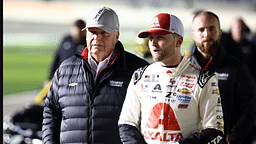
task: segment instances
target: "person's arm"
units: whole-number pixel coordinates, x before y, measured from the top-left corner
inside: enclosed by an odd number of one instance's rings
[[[237,84],[236,93],[235,91],[237,101],[236,104],[238,110],[237,113],[239,117],[239,118],[233,127],[230,131],[228,138],[228,140],[230,144],[235,143],[242,143],[242,142],[246,137],[252,129],[255,124],[256,118],[256,86],[250,73],[246,65],[244,63],[239,69],[237,72],[236,77]]]
[[[224,126],[223,115],[220,96],[219,93],[219,89],[217,85],[217,76],[212,76],[206,83],[202,85],[202,89],[199,95],[200,100],[199,105],[199,112],[202,124],[202,130],[193,134],[189,137],[181,139],[177,141],[180,144],[218,144],[222,143],[222,140],[224,140],[223,133]],[[212,82],[216,84],[216,86],[212,86]]]
[[[58,85],[57,78],[56,74],[55,74],[49,91],[45,100],[45,104],[43,113],[42,132],[43,132],[42,136],[42,140],[44,144],[52,144],[61,143],[59,142],[60,132],[61,112],[59,109],[59,106],[57,96],[57,91]]]
[[[136,86],[137,82],[140,78],[141,74],[141,72],[142,71],[139,70],[135,71],[128,87],[126,96],[121,113],[120,115],[118,124],[119,128],[120,137],[123,143],[138,144],[142,144],[146,143],[139,129],[140,125],[141,115],[140,110],[141,112],[141,107],[139,99],[137,96],[136,91]]]
[[[123,143],[126,144],[130,143],[131,144],[146,144],[146,143],[140,131],[134,126],[127,124],[119,124],[119,129],[120,137]]]
[[[50,69],[48,78],[49,82],[53,77],[55,72],[59,66],[60,60],[59,56],[60,54],[59,50],[60,51],[59,49],[61,48],[58,48],[55,53],[54,56],[52,63],[50,67]]]
[[[53,77],[55,73],[55,72],[59,67],[62,61],[61,62],[61,57],[64,57],[61,55],[66,52],[64,48],[64,45],[65,43],[71,41],[68,39],[71,39],[69,35],[67,35],[61,40],[60,44],[56,50],[55,50],[53,59],[50,69],[48,78],[49,82]]]

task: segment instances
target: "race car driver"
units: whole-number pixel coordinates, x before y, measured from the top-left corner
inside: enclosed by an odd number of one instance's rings
[[[135,71],[128,87],[126,97],[119,119],[119,131],[121,139],[123,143],[176,143],[181,144],[190,143],[201,144],[199,143],[210,144],[217,144],[222,142],[223,138],[223,116],[220,95],[218,85],[217,76],[209,73],[209,71],[196,67],[189,62],[184,54],[180,53],[180,47],[183,41],[184,33],[184,29],[182,23],[179,18],[171,14],[165,13],[160,13],[153,18],[149,30],[140,33],[138,36],[142,38],[149,37],[149,47],[155,63],[139,69]]]

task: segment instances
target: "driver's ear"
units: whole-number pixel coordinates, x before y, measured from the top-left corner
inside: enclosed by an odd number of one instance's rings
[[[178,35],[177,38],[176,47],[180,47],[183,42],[183,37]]]

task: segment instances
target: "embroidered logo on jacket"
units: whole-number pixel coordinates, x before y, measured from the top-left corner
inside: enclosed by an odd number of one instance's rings
[[[218,80],[227,80],[229,76],[229,74],[227,73],[219,73],[215,72],[215,73],[218,77]]]
[[[118,87],[122,87],[123,83],[123,81],[116,81],[110,80],[110,86]]]
[[[69,86],[74,86],[78,85],[78,83],[70,83]]]

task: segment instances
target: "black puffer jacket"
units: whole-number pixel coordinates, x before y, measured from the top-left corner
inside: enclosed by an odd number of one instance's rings
[[[94,80],[87,61],[87,49],[86,47],[81,56],[77,55],[70,58],[63,62],[60,67],[56,72],[53,79],[52,84],[46,99],[45,104],[43,118],[43,143],[79,143],[88,144],[95,143],[99,144],[108,143],[110,144],[121,143],[118,130],[118,122],[119,116],[126,93],[127,88],[133,71],[148,64],[147,62],[130,53],[126,52],[120,42],[118,42],[115,48],[120,52],[118,56],[112,64],[102,71],[97,81],[96,87],[94,87]]]

